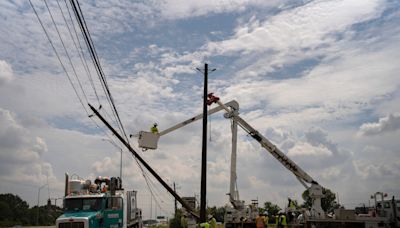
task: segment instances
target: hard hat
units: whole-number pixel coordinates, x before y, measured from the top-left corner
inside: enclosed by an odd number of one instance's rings
[[[214,216],[211,214],[210,214],[208,215],[208,219],[210,219]]]

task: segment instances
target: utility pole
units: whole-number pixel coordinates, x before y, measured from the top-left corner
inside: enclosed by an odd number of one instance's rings
[[[177,201],[175,198],[175,205],[174,203],[175,207],[175,215],[176,217],[177,209]],[[173,182],[174,190],[175,194],[176,192],[176,187],[175,182]]]
[[[199,218],[199,216],[191,206],[183,200],[180,196],[176,194],[173,190],[150,166],[131,146],[103,117],[92,105],[88,104],[90,108],[94,113],[107,127],[124,145],[141,164],[155,177],[168,192],[176,198],[185,209],[196,218]]]
[[[202,143],[202,148],[201,177],[201,181],[200,204],[200,223],[206,222],[206,189],[207,171],[206,173],[207,165],[207,108],[208,86],[208,64],[206,63],[205,62],[204,71],[201,70],[197,68],[197,70],[204,73],[204,82],[203,105],[203,120]],[[214,68],[211,72],[215,71],[215,69]]]

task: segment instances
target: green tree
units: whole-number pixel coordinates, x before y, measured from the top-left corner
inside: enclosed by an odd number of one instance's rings
[[[0,194],[0,227],[8,227],[18,225],[36,225],[38,209],[37,206],[30,208],[28,204],[18,196],[8,193],[6,194]],[[44,206],[39,206],[39,225],[54,225],[56,218],[62,214],[62,209],[53,205],[48,205]]]
[[[278,213],[281,209],[279,206],[268,201],[264,203],[264,207],[262,208],[260,212],[266,212],[264,211],[268,212],[268,215],[274,215]]]
[[[216,220],[216,221],[220,222],[224,222],[224,218],[225,212],[226,211],[225,207],[218,207],[214,206],[212,207],[208,207],[207,210],[207,215],[212,214]]]
[[[333,210],[339,208],[340,206],[336,201],[336,197],[334,193],[330,190],[326,188],[323,188],[323,192],[322,190],[324,196],[321,200],[321,206],[324,211],[330,213],[328,212],[333,212]],[[302,207],[309,208],[312,206],[312,200],[310,196],[309,190],[308,189],[303,192],[302,197],[304,201],[304,202],[302,205]]]
[[[29,211],[29,205],[24,201],[17,195],[13,195],[13,194],[8,193],[6,194],[0,194],[0,220],[3,225],[3,223],[7,223],[10,225],[28,225],[29,223],[29,219],[27,215]]]
[[[176,214],[175,212],[174,218],[170,219],[169,222],[169,227],[172,228],[181,228],[181,223],[182,211],[181,209],[177,209]]]

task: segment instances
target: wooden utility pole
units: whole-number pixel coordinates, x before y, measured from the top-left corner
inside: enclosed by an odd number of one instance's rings
[[[200,223],[206,222],[206,191],[207,169],[207,109],[208,87],[208,64],[206,63],[205,62],[204,71],[201,71],[200,69],[196,69],[204,73],[204,82],[203,105],[203,120],[202,143],[202,150],[201,171],[201,181],[200,204]],[[215,69],[212,69],[211,72],[215,71]]]

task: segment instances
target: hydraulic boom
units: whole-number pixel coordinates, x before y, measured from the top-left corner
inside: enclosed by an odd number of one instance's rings
[[[238,125],[244,130],[271,154],[285,167],[292,172],[304,187],[310,191],[310,196],[313,200],[311,211],[311,215],[316,218],[325,218],[325,213],[321,206],[321,198],[323,197],[322,188],[316,181],[303,170],[293,161],[288,157],[278,148],[267,139],[238,115],[238,112],[229,108],[225,105],[218,99],[214,98],[213,100],[221,107],[226,111],[225,117],[230,118],[237,122]],[[309,187],[306,183],[310,184]]]

